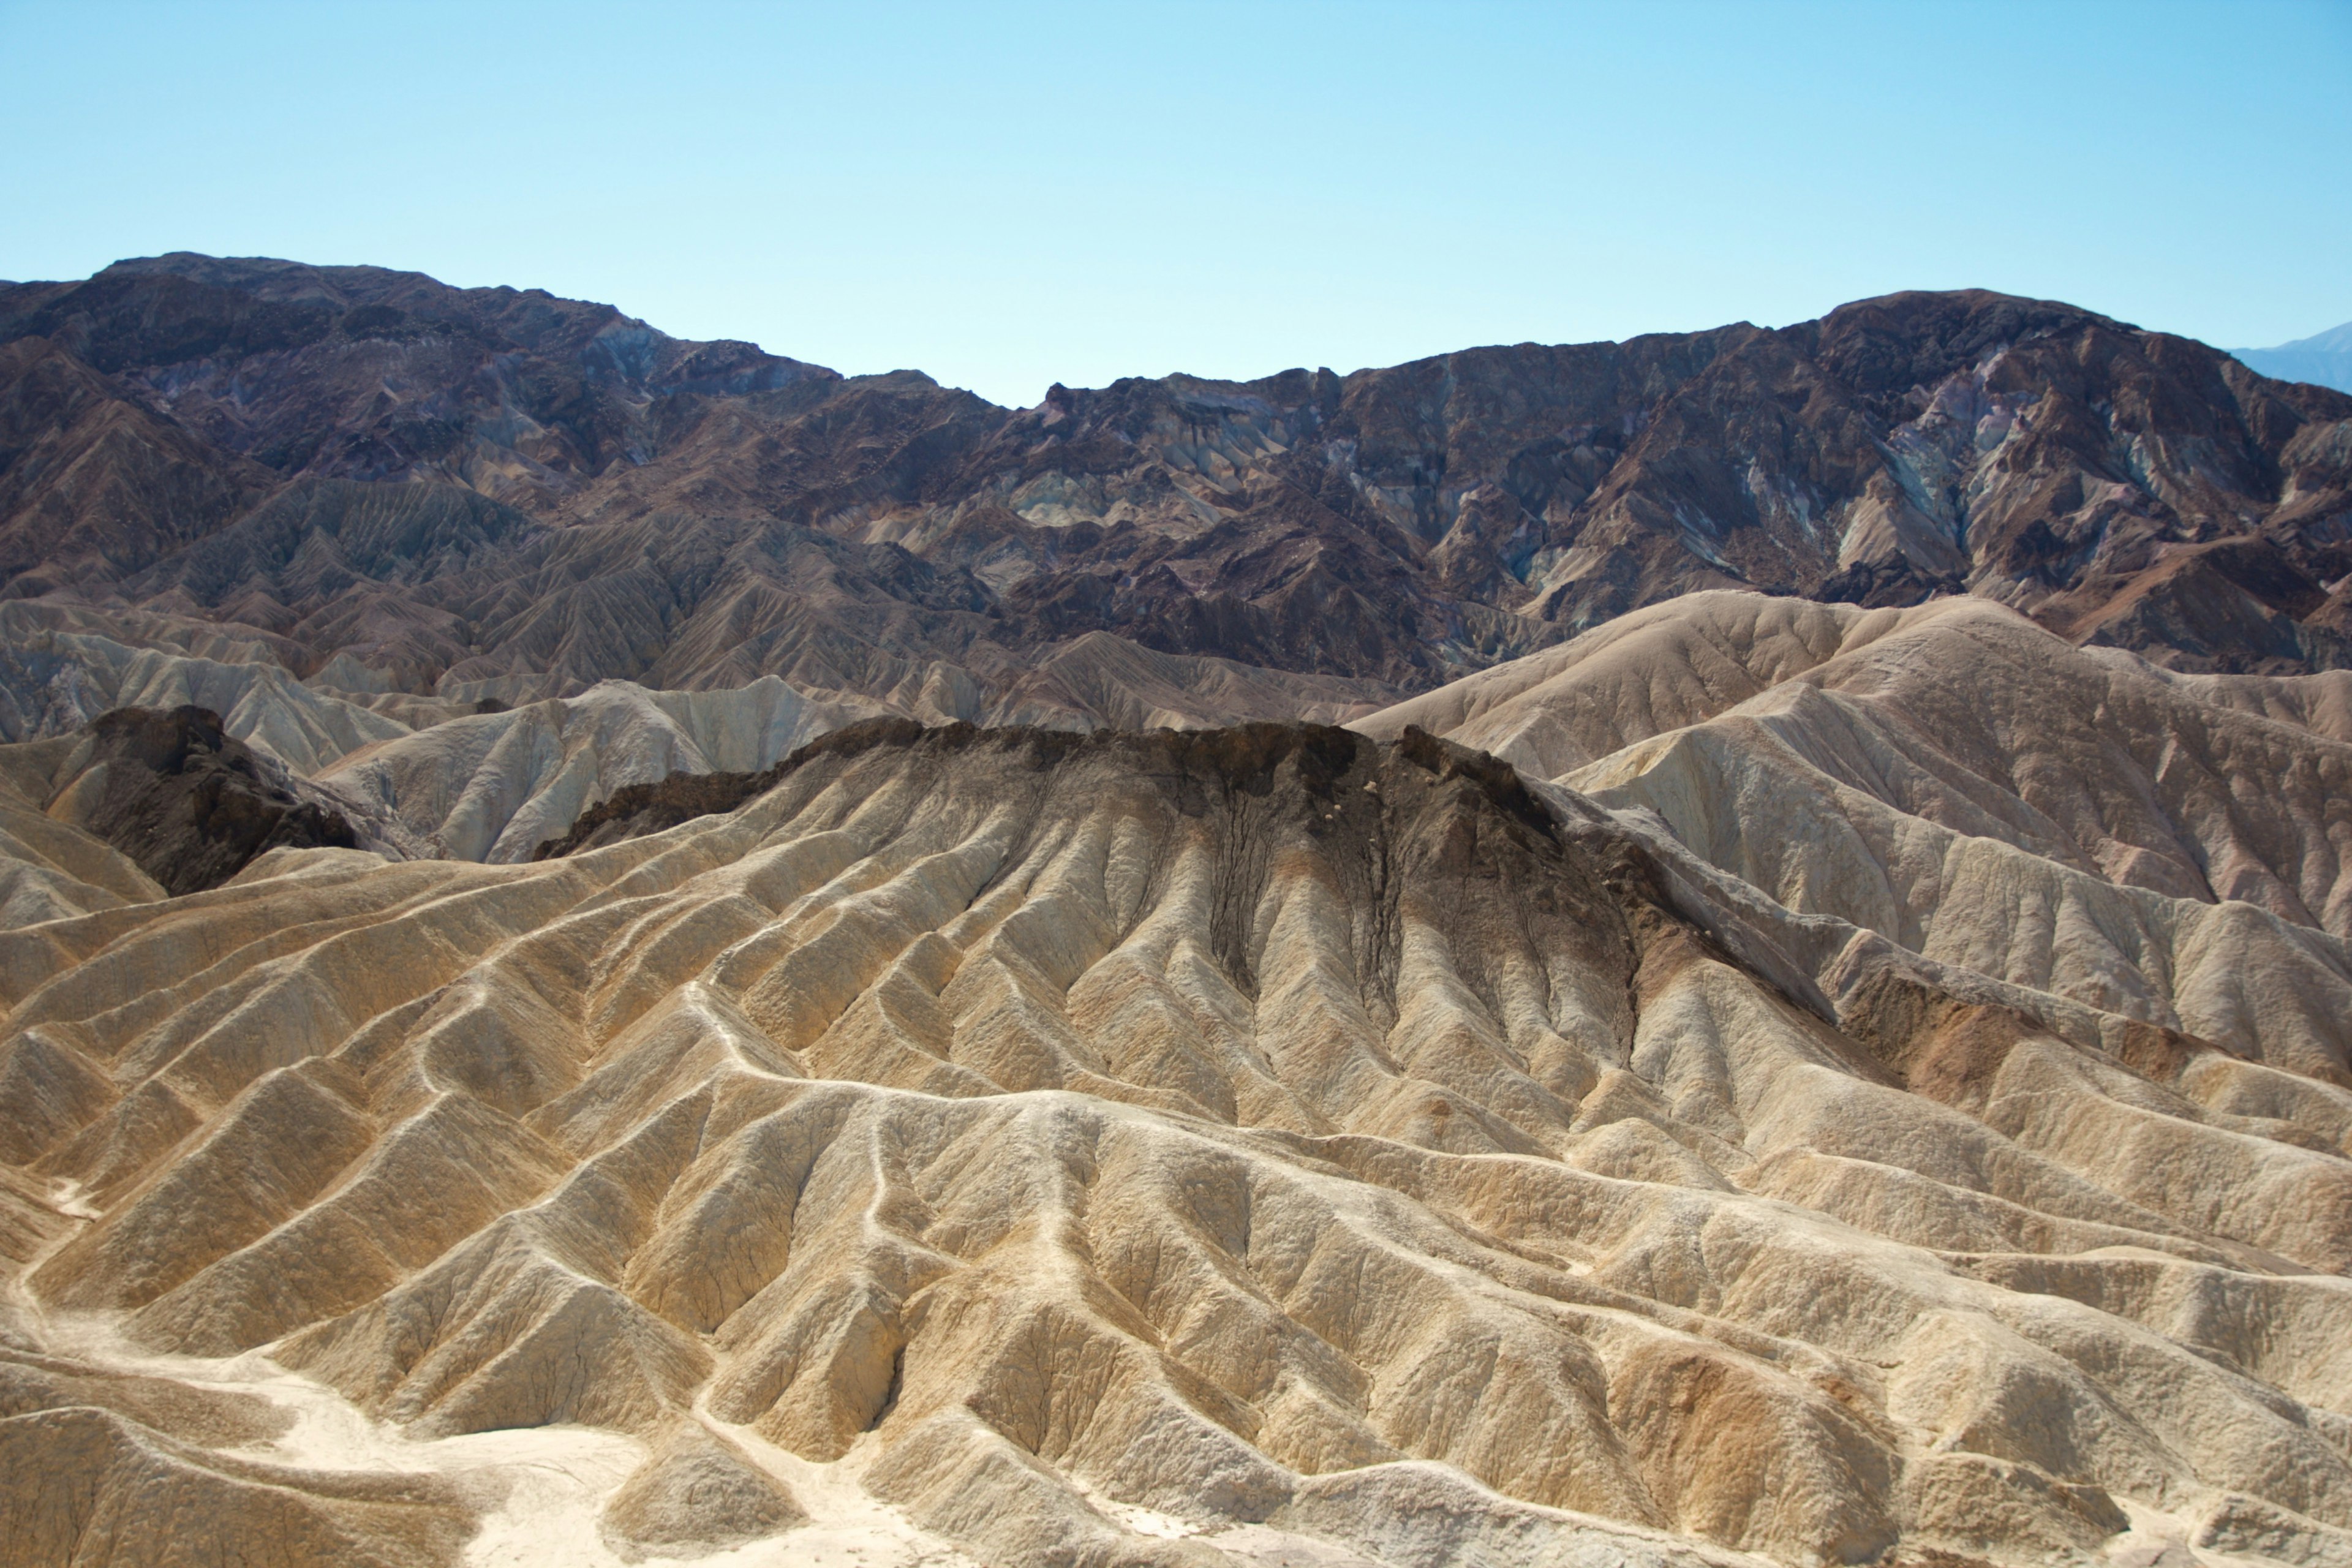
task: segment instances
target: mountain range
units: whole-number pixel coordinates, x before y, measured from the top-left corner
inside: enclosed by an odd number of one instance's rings
[[[2266,375],[2281,379],[2312,383],[2352,392],[2352,321],[2332,330],[2266,349],[2242,349],[2232,352],[2239,360]]]
[[[1124,382],[1007,411],[908,372],[852,378],[740,343],[674,341],[610,308],[381,270],[175,255],[0,296],[0,1565],[648,1563],[1369,1568],[2352,1563],[2352,396],[2065,305],[1974,292],[1895,294],[1792,327],[1474,350],[1385,370]]]
[[[1482,349],[1348,376],[1296,371],[1254,383],[1134,379],[1010,412],[910,372],[848,378],[740,343],[677,342],[611,309],[506,289],[454,290],[415,274],[180,256],[120,264],[84,282],[0,289],[0,594],[152,620],[117,641],[251,646],[303,679],[339,689],[507,700],[575,694],[606,678],[683,689],[740,686],[771,673],[803,689],[895,697],[946,718],[1087,716],[1093,695],[1037,681],[1039,655],[1099,633],[1154,653],[1325,678],[1371,701],[1422,689],[1695,588],[1730,586],[1880,605],[1963,589],[2011,605],[2066,637],[2223,672],[2332,668],[2344,659],[2346,543],[2335,535],[2352,476],[2341,433],[2352,397],[2255,375],[2227,354],[2065,306],[1974,292],[1888,296],[1779,331],[1739,326],[1614,343]]]

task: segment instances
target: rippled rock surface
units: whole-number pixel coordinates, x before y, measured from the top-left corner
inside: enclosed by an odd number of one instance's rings
[[[1983,975],[1738,885],[1666,831],[1412,729],[1386,742],[1311,725],[1131,735],[869,725],[814,743],[734,809],[520,866],[384,861],[352,849],[278,850],[215,890],[54,921],[0,936],[7,1239],[19,1276],[5,1443],[91,1482],[40,1507],[138,1539],[165,1504],[138,1467],[182,1466],[221,1535],[279,1529],[240,1486],[389,1562],[449,1560],[532,1527],[581,1561],[857,1541],[885,1559],[957,1552],[984,1563],[2059,1561],[2171,1549],[2323,1560],[2352,1525],[2351,1098],[2284,1031],[2200,1037]],[[177,1415],[143,1389],[204,1390],[223,1411]],[[390,1444],[360,1483],[323,1458]]]

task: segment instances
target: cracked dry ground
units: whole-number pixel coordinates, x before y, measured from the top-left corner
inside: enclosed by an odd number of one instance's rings
[[[1307,726],[1096,736],[877,724],[827,737],[740,808],[520,867],[281,849],[220,889],[0,933],[0,1244],[14,1279],[0,1341],[0,1563],[52,1564],[529,1562],[626,1560],[1338,1564],[2338,1561],[2352,1548],[2352,1097],[2319,1078],[2152,1026],[2107,1035],[1937,990],[1931,972],[1863,953],[1832,1003],[1754,926],[1615,816],[1413,730],[1391,743]]]

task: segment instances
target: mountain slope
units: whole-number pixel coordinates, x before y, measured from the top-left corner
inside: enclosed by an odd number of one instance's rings
[[[1889,296],[1793,327],[1471,351],[1380,371],[1125,382],[1007,412],[909,372],[850,379],[736,344],[681,344],[606,308],[383,271],[174,256],[1,292],[0,888],[0,1565],[239,1561],[1361,1568],[1591,1565],[2186,1568],[2352,1558],[2352,400],[2067,306],[1973,292]]]
[[[177,256],[119,265],[89,281],[0,289],[16,425],[0,451],[11,591],[212,621],[274,647],[298,677],[341,658],[401,691],[510,701],[573,694],[608,678],[686,689],[740,687],[772,673],[799,688],[879,699],[913,682],[971,682],[982,709],[1005,698],[1044,651],[1099,633],[1163,654],[1422,689],[1688,590],[1731,585],[1884,605],[1961,586],[2022,609],[2071,639],[2136,647],[2183,668],[2260,673],[2335,667],[2352,648],[2334,588],[2352,569],[2336,537],[2352,479],[2352,398],[2263,378],[2217,351],[2057,304],[1977,292],[1891,295],[1777,331],[1744,326],[1600,344],[1485,348],[1346,376],[1300,371],[1243,384],[1181,376],[1051,393],[1036,409],[1003,411],[911,372],[846,379],[738,344],[683,344],[604,308],[509,290],[453,290],[413,274]]]
[[[1706,865],[1798,914],[1827,916],[1921,955],[2064,1004],[2222,1043],[2338,1085],[2352,1084],[2352,1041],[2340,1022],[2352,1000],[2352,884],[2343,873],[2352,750],[2326,730],[2336,678],[2180,677],[2116,651],[2075,649],[2011,612],[1968,597],[1881,612],[1718,594],[1678,601],[1357,722],[1368,733],[1391,736],[1417,722],[1644,818]],[[1834,993],[1853,982],[1833,948],[1816,949],[1817,977]]]
[[[1546,805],[1495,764],[1412,734],[1391,748],[1314,728],[1138,737],[866,728],[816,745],[742,810],[529,868],[362,865],[338,850],[280,856],[227,889],[0,937],[10,1010],[2,1086],[83,1085],[11,1101],[16,1169],[79,1194],[79,1220],[31,1258],[32,1335],[110,1310],[146,1350],[222,1356],[258,1344],[423,1439],[571,1421],[625,1434],[646,1461],[606,1517],[609,1540],[686,1472],[747,1475],[778,1529],[809,1513],[790,1475],[886,1502],[990,1562],[1209,1563],[1290,1549],[1415,1563],[1465,1551],[1529,1563],[1605,1544],[1635,1563],[1969,1552],[2041,1562],[2129,1538],[2332,1548],[2352,1519],[2341,1281],[2352,1194],[2346,1095],[2191,1040],[2133,1061],[1881,968],[1842,1015],[1811,1011],[1726,949],[1770,940],[1684,891],[1675,867],[1572,796]],[[2280,1083],[2273,1136],[2191,1096]],[[233,1539],[250,1518],[231,1500],[203,1516]]]
[[[2266,349],[2243,349],[2232,351],[2236,358],[2263,374],[2281,380],[2306,382],[2352,393],[2352,321],[2329,331]]]

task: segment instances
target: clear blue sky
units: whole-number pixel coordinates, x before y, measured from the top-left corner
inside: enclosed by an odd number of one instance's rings
[[[1487,342],[1590,340],[1747,320],[1778,325],[1895,288],[1976,285],[2061,299],[2226,346],[2269,345],[2352,319],[2352,2],[2159,4],[1319,5],[103,5],[0,1],[0,278],[80,277],[118,258],[178,249],[414,268],[461,285],[509,283],[612,302],[677,335],[740,337],[854,373],[912,365],[1008,404],[1129,374],[1261,374],[1297,363],[1348,370]]]

